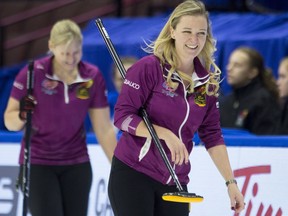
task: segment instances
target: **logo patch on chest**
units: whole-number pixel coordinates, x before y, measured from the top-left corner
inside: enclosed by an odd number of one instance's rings
[[[206,105],[206,89],[204,85],[202,86],[198,86],[200,87],[195,88],[194,99],[195,104],[196,104],[201,107],[207,106]]]
[[[57,92],[56,88],[58,85],[58,81],[51,80],[47,79],[45,79],[42,83],[42,90],[45,94],[50,95],[56,94]]]
[[[173,88],[169,87],[169,86],[166,81],[164,83],[163,81],[162,87],[165,89],[162,89],[162,93],[166,95],[167,96],[173,97],[178,96],[178,95]]]
[[[90,96],[89,92],[89,88],[93,85],[93,80],[89,80],[88,82],[82,83],[77,87],[76,94],[77,98],[82,99],[88,99]]]

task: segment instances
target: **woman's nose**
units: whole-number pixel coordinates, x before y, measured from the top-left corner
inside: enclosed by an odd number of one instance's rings
[[[193,33],[190,35],[190,39],[193,41],[197,41],[198,39],[197,34],[193,34]]]
[[[227,72],[231,71],[232,67],[229,63],[226,67]]]
[[[66,61],[70,63],[73,63],[75,60],[75,56],[73,55],[70,55],[66,56]]]

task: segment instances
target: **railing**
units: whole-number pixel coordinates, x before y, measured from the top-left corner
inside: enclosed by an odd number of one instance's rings
[[[6,39],[5,31],[8,26],[16,24],[22,21],[39,15],[56,9],[61,7],[66,6],[76,1],[77,0],[65,0],[61,1],[57,1],[44,4],[41,5],[22,12],[17,13],[17,14],[2,18],[0,21],[0,53],[0,65],[3,66],[3,61],[4,55],[6,50],[10,49],[25,43],[31,40],[34,40],[43,36],[43,32],[47,33],[46,32],[48,28],[49,27],[45,28],[45,31],[41,30],[41,29],[36,32],[32,32],[27,34],[21,35],[18,37],[10,39]]]
[[[37,39],[45,36],[49,34],[50,31],[52,26],[48,26],[48,27],[41,28],[37,30],[33,31],[5,41],[4,44],[3,48],[7,50],[7,49],[11,49],[23,44]],[[72,19],[78,23],[82,23],[98,15],[98,16],[102,16],[113,12],[116,10],[116,6],[114,4],[110,4],[100,8],[90,11],[87,13],[70,18]]]
[[[48,35],[51,29],[52,25],[49,25],[20,35],[12,38],[8,38],[5,33],[8,26],[13,25],[32,18],[36,18],[37,16],[45,14],[57,9],[71,5],[80,1],[74,0],[63,0],[59,1],[55,1],[49,2],[22,12],[0,19],[0,66],[4,66],[4,56],[6,51],[16,48],[22,45],[42,38]],[[123,8],[133,6],[146,1],[144,0],[119,0],[96,8],[84,13],[75,16],[70,18],[79,24],[86,22],[93,18],[97,17],[104,16],[115,13],[119,16],[121,16]]]

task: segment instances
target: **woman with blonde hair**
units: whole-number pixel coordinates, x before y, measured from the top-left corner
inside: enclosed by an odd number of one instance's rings
[[[56,22],[52,28],[48,45],[51,55],[34,61],[34,88],[33,95],[26,95],[27,66],[22,69],[15,79],[11,93],[5,113],[5,126],[12,131],[17,131],[25,127],[27,112],[32,111],[31,164],[28,206],[33,216],[83,216],[87,215],[90,188],[92,183],[92,171],[87,148],[84,120],[88,111],[96,135],[107,156],[111,161],[116,142],[116,137],[109,116],[109,107],[106,96],[106,88],[104,79],[98,68],[86,62],[81,61],[82,55],[82,34],[79,26],[71,20],[66,19]],[[21,165],[19,178],[21,184],[23,169],[25,138],[22,139],[19,161]]]
[[[123,133],[115,149],[109,180],[108,192],[112,208],[116,216],[162,216],[189,215],[189,203],[169,202],[162,200],[163,193],[176,192],[177,188],[156,146],[152,140],[144,122],[139,114],[139,109],[145,108],[166,153],[184,190],[187,191],[190,168],[189,156],[193,148],[193,138],[195,131],[198,133],[215,164],[222,175],[227,186],[232,208],[239,214],[244,207],[243,197],[237,186],[230,164],[220,127],[217,97],[218,93],[220,72],[214,61],[213,56],[215,46],[211,31],[208,14],[202,2],[195,0],[188,0],[177,6],[170,16],[155,42],[149,45],[146,50],[150,55],[144,57],[129,68],[120,94],[115,107],[115,116],[114,123]]]

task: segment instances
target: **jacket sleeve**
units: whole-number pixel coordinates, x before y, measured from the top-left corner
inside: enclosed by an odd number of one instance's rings
[[[115,108],[114,125],[123,131],[126,131],[134,135],[135,135],[137,126],[142,121],[142,117],[139,114],[139,108],[144,107],[155,84],[155,76],[153,79],[153,70],[155,73],[155,69],[153,67],[154,64],[142,59],[136,63],[127,71],[126,78],[124,81],[121,92],[116,103]]]
[[[224,141],[220,124],[220,123],[219,103],[216,97],[212,96],[205,96],[207,97],[209,101],[207,104],[208,105],[206,114],[202,123],[198,130],[198,132],[200,139],[204,142],[206,150],[207,149],[218,145],[222,145],[225,144]]]
[[[27,76],[28,66],[26,66],[22,68],[15,78],[11,91],[10,96],[17,100],[19,100],[24,96],[27,94]]]

